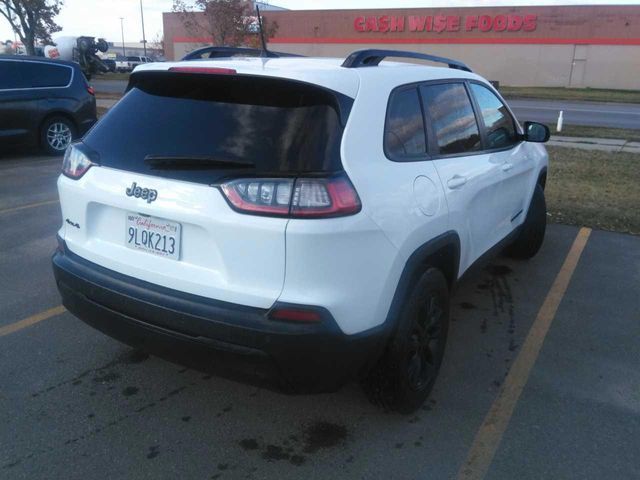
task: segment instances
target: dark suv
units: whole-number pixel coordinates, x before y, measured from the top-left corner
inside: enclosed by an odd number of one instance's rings
[[[0,147],[11,145],[37,144],[51,154],[62,154],[73,139],[80,137],[96,122],[96,103],[93,90],[87,82],[78,64],[70,62],[35,57],[0,55]]]

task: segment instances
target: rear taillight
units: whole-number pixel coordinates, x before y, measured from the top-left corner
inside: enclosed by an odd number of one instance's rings
[[[97,164],[89,158],[90,154],[88,149],[84,148],[82,143],[78,142],[70,145],[67,149],[64,156],[62,168],[62,173],[69,178],[76,180],[80,178],[88,171],[90,167]],[[95,156],[95,153],[90,155]]]
[[[222,191],[233,208],[244,213],[250,213],[265,214],[287,216],[289,213],[292,190],[294,179],[268,178],[261,179],[253,178],[251,179],[239,179],[227,182],[221,185]]]
[[[95,91],[93,87],[91,86],[87,86],[87,91],[90,95],[95,96]]]
[[[351,183],[345,175],[331,179],[309,179],[301,178],[296,180],[291,206],[291,214],[295,217],[322,217],[350,215],[359,212],[361,205],[357,193]]]
[[[362,207],[357,193],[346,175],[340,175],[329,178],[320,178],[306,177],[294,179],[290,178],[243,178],[230,181],[221,185],[221,189],[232,208],[242,213],[300,218],[323,218],[349,215],[357,213]]]

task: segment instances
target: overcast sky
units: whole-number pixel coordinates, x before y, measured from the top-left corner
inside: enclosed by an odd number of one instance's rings
[[[119,18],[124,16],[124,30],[125,42],[136,42],[142,40],[139,0],[65,0],[61,13],[57,18],[57,22],[63,27],[63,31],[55,35],[82,35],[102,37],[110,41],[120,41],[121,35]],[[640,0],[616,0],[612,1],[572,0],[561,1],[553,0],[524,1],[520,0],[359,0],[270,0],[269,3],[291,9],[342,9],[431,7],[457,6],[536,5],[630,4],[640,4]],[[162,12],[171,10],[172,0],[143,0],[145,27],[147,41],[152,41],[162,33]],[[14,35],[5,19],[0,16],[0,40],[13,39]]]

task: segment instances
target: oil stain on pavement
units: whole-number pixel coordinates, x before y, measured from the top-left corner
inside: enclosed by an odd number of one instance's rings
[[[346,426],[321,420],[317,420],[308,425],[304,426],[298,434],[293,434],[283,441],[281,445],[271,444],[262,445],[260,441],[254,438],[243,439],[239,441],[240,448],[248,452],[255,451],[259,452],[262,459],[269,461],[280,461],[284,460],[295,466],[303,465],[307,460],[307,456],[315,454],[321,450],[333,448],[344,444],[348,437],[348,430]]]

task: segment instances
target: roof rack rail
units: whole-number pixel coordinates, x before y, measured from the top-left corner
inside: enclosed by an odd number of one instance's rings
[[[260,49],[240,47],[231,47],[209,46],[194,50],[183,57],[182,60],[192,60],[206,58],[222,58],[238,56],[257,57],[277,58],[286,57],[299,57],[302,55],[281,52],[267,51],[266,52]]]
[[[343,62],[342,67],[349,68],[357,68],[362,67],[377,66],[381,61],[387,57],[410,58],[430,61],[440,63],[445,63],[451,68],[472,72],[472,70],[465,64],[456,60],[438,56],[414,52],[405,51],[374,49],[366,49],[353,52]]]

